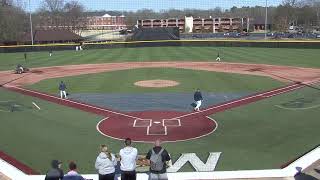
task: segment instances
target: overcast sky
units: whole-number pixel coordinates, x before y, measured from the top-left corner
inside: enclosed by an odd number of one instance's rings
[[[261,6],[265,6],[266,0],[77,0],[85,6],[86,10],[106,10],[133,11],[145,8],[152,9],[156,11],[173,8],[178,9],[192,8],[201,9],[213,9],[217,7],[222,7],[220,8],[226,9],[230,8],[234,6],[240,7],[245,6],[254,6],[258,5]],[[32,11],[38,9],[40,4],[41,0],[30,0],[31,7]],[[283,0],[267,0],[268,6],[273,5],[271,6],[276,6],[280,4]],[[24,6],[29,10],[28,4],[28,0],[19,0],[23,2]],[[65,0],[66,2],[71,0]]]

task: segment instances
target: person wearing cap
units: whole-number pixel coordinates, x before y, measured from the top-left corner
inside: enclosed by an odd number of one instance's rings
[[[194,108],[195,111],[200,111],[200,109],[199,109],[202,103],[203,99],[202,95],[199,88],[198,88],[194,94],[194,98],[196,106]]]
[[[72,161],[72,162],[69,163],[69,172],[65,175],[64,176],[62,180],[85,180],[77,171],[77,167],[76,163]]]
[[[120,162],[121,176],[121,180],[136,180],[136,170],[135,172],[136,166],[136,161],[138,158],[138,150],[135,148],[131,146],[131,140],[130,138],[126,138],[125,141],[125,147],[121,149],[119,153],[120,157]]]
[[[67,88],[64,82],[62,80],[59,85],[60,96],[62,100],[63,98],[68,99],[67,96],[66,90]]]
[[[51,165],[52,169],[48,170],[47,174],[46,172],[45,180],[61,180],[63,178],[64,174],[62,168],[61,170],[61,166],[62,162],[58,160],[52,160]]]
[[[107,146],[105,145],[101,145],[101,151],[96,159],[95,166],[96,170],[97,169],[99,176],[99,180],[114,180],[115,174],[115,166],[117,165],[117,161],[114,155],[109,152]]]

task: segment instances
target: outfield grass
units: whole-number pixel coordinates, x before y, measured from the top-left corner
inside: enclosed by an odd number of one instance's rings
[[[29,86],[30,88],[41,91],[53,94],[57,94],[58,90],[58,83],[62,80],[68,85],[68,92],[73,93],[131,93],[154,92],[194,92],[196,88],[200,88],[202,91],[222,93],[234,93],[263,91],[281,86],[283,83],[272,79],[268,77],[255,76],[216,72],[203,71],[169,68],[146,68],[142,69],[137,69],[116,71],[96,74],[90,74],[53,79],[48,79]],[[178,86],[162,88],[148,88],[136,86],[134,84],[135,82],[145,80],[152,80],[157,79],[173,80],[180,83]]]
[[[318,128],[320,124],[319,118],[319,108],[320,98],[319,89],[305,88],[297,91],[216,114],[211,116],[219,122],[219,127],[215,133],[200,139],[185,142],[169,143],[164,145],[175,159],[183,152],[196,152],[204,161],[209,152],[222,152],[217,168],[219,170],[278,168],[282,164],[319,143]],[[19,94],[0,88],[0,101],[12,101],[19,102],[24,108],[20,111],[12,112],[0,111],[0,149],[22,162],[43,173],[48,169],[52,159],[60,159],[64,162],[64,170],[68,161],[77,160],[81,173],[95,173],[94,164],[99,144],[106,143],[113,152],[118,152],[122,146],[122,142],[101,136],[96,130],[96,125],[102,117]],[[226,47],[220,48],[210,47],[151,47],[149,48],[130,48],[87,50],[79,52],[71,51],[64,51],[54,52],[54,56],[49,57],[47,52],[39,52],[29,53],[27,63],[24,62],[23,53],[0,53],[0,70],[9,70],[14,68],[18,63],[25,64],[29,67],[35,67],[72,64],[116,62],[133,61],[166,61],[170,60],[183,61],[214,61],[218,50],[224,61],[231,62],[256,63],[286,65],[306,67],[320,67],[320,51],[315,49],[290,49]],[[278,87],[282,83],[263,77],[228,74],[213,72],[155,68],[157,69],[142,69],[118,71],[93,75],[85,75],[46,80],[29,87],[56,95],[59,80],[65,80],[71,93],[82,92],[103,92],[107,93],[144,92],[192,92],[198,87],[204,91],[215,92],[258,91]],[[136,80],[167,79],[180,81],[181,85],[175,87],[155,89],[137,87],[133,85]],[[283,105],[298,99],[305,99],[305,106],[311,108],[288,110],[274,106]],[[137,143],[136,145],[141,153],[145,153],[150,148],[149,144]],[[32,100],[42,107],[40,111],[33,107]],[[184,170],[190,170],[190,166],[185,166]]]
[[[320,104],[320,93],[319,89],[314,89],[306,86],[305,88],[258,102],[216,114],[211,117],[219,122],[219,130],[209,139],[213,142],[215,150],[223,152],[223,157],[220,161],[220,165],[217,170],[233,169],[223,165],[227,164],[236,164],[241,162],[242,169],[265,168],[277,168],[282,164],[297,157],[320,143],[318,126],[320,126],[319,116]],[[277,105],[295,101],[304,102],[304,105],[299,108],[288,110],[277,107]]]
[[[77,52],[73,50],[65,51],[59,51],[53,52],[53,56],[49,57],[48,52],[32,52],[28,53],[27,62],[25,62],[23,53],[0,53],[0,70],[12,70],[18,63],[26,65],[28,67],[41,67],[61,65],[74,64],[101,63],[135,61],[214,61],[219,51],[222,61],[231,62],[254,63],[297,66],[306,67],[320,67],[320,63],[319,59],[320,53],[319,49],[304,49],[282,48],[234,47],[146,47],[142,48],[126,48],[104,49],[96,49],[80,51]]]
[[[315,146],[319,142],[318,129],[320,125],[319,116],[319,107],[302,110],[285,110],[274,106],[279,104],[297,99],[314,97],[314,102],[305,106],[314,106],[319,102],[320,92],[314,89],[305,88],[294,92],[279,96],[216,114],[211,117],[218,121],[219,127],[217,131],[210,135],[200,139],[183,142],[168,143],[164,145],[172,155],[173,159],[177,159],[180,153],[195,152],[204,160],[208,157],[208,152],[222,152],[218,165],[216,170],[264,169],[279,168],[282,164]],[[1,150],[43,173],[49,168],[49,162],[53,159],[60,159],[64,162],[64,170],[68,161],[75,160],[79,163],[81,173],[95,173],[94,164],[99,144],[106,143],[113,152],[118,152],[123,142],[104,137],[97,132],[95,127],[101,117],[74,109],[46,102],[41,100],[0,89],[0,100],[13,100],[29,108],[16,112],[0,112],[1,121],[0,134]],[[140,153],[146,153],[151,146],[150,144],[136,143]],[[40,111],[30,105],[33,100],[41,107]],[[183,170],[190,170],[190,166],[185,166]]]

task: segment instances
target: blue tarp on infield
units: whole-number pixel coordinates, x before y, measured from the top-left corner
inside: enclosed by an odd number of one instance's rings
[[[192,107],[189,105],[193,102],[193,93],[146,93],[118,94],[114,93],[110,94],[84,93],[78,94],[72,94],[68,97],[76,100],[98,106],[125,112],[144,111],[176,111],[187,112],[192,111]],[[204,100],[202,104],[201,108],[203,108],[228,101],[240,98],[254,93],[255,92],[247,93],[222,93],[202,92]]]

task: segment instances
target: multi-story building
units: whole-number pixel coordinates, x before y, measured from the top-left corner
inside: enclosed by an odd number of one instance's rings
[[[39,29],[51,30],[49,29],[66,29],[75,30],[80,29],[85,30],[83,29],[90,30],[102,30],[100,29],[109,30],[113,30],[126,28],[125,20],[125,16],[112,16],[108,14],[106,14],[102,16],[95,16],[81,17],[74,19],[69,19],[62,16],[59,16],[52,18],[49,16],[41,16],[37,27]]]
[[[140,27],[152,28],[153,27],[179,27],[181,33],[182,32],[213,32],[211,33],[219,32],[248,31],[249,29],[249,25],[250,21],[249,18],[220,18],[222,17],[216,18],[200,18],[186,17],[183,19],[174,18],[166,19],[155,19],[137,20],[137,26]]]
[[[88,17],[86,18],[87,22],[87,28],[90,29],[106,29],[110,30],[121,29],[126,28],[125,20],[125,16],[124,15],[120,16],[112,16],[108,14],[106,14],[102,16],[94,16]]]

